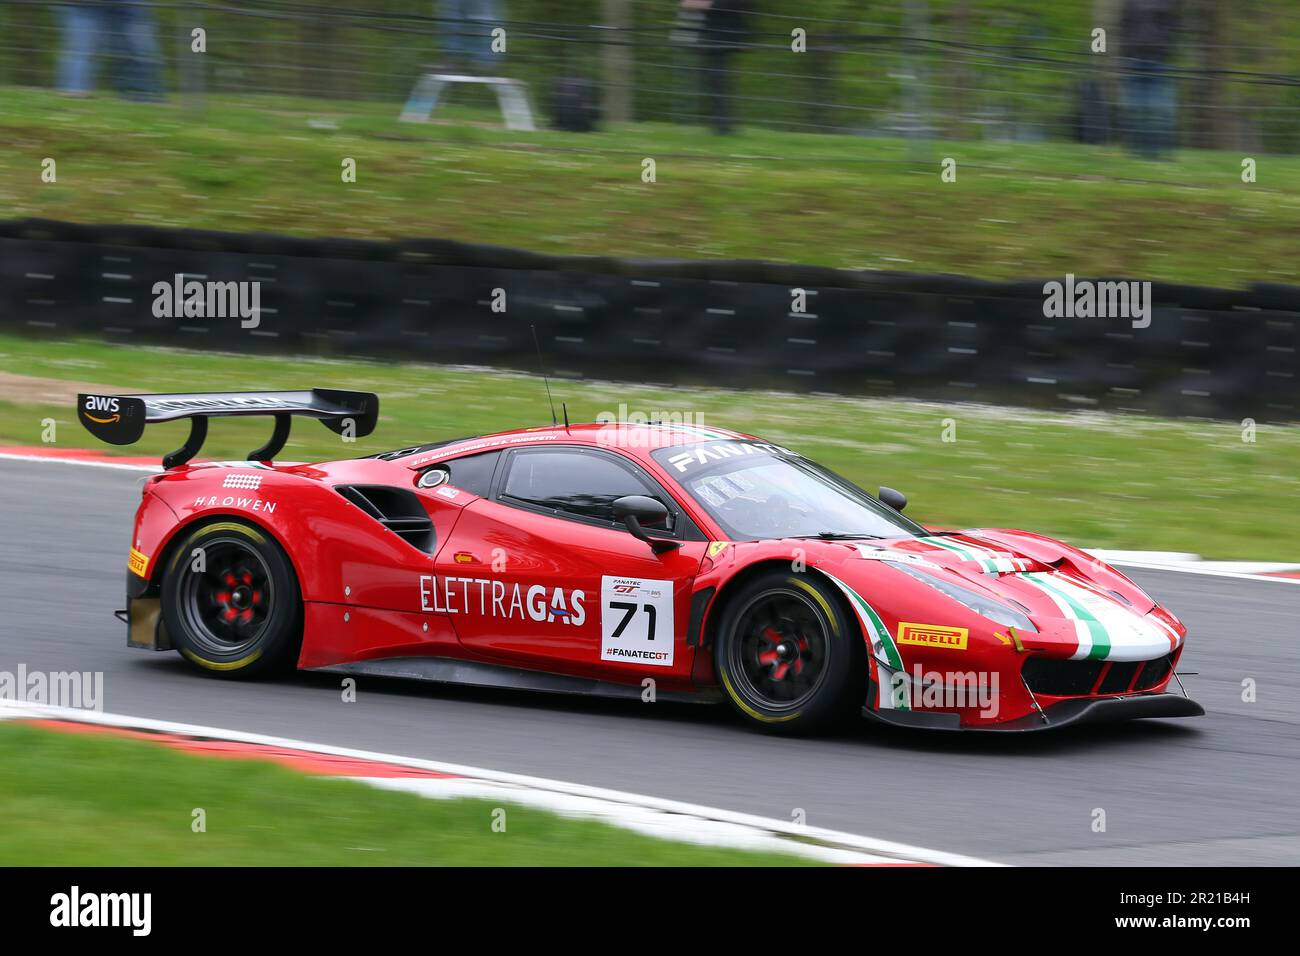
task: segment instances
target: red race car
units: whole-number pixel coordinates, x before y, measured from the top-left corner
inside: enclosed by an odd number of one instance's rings
[[[856,712],[890,724],[941,729],[1036,730],[1092,720],[1201,715],[1201,706],[1169,688],[1184,645],[1186,627],[1122,574],[1074,547],[1031,532],[1008,530],[931,531],[903,516],[904,496],[884,487],[876,497],[793,451],[737,432],[676,424],[566,424],[419,445],[369,457],[313,464],[274,464],[295,415],[313,417],[344,437],[369,435],[377,421],[379,399],[369,392],[315,391],[79,397],[79,419],[95,436],[117,445],[135,442],[147,423],[190,418],[191,436],[144,485],[128,562],[126,618],[131,646],[173,651],[217,677],[258,676],[293,668],[651,699],[727,700],[745,719],[770,730],[809,731]],[[274,436],[244,462],[189,464],[204,440],[209,417],[269,414]]]

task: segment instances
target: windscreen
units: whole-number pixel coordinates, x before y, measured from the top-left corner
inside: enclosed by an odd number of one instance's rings
[[[759,442],[719,441],[659,449],[651,454],[734,540],[829,536],[894,537],[924,535],[924,529],[849,482],[822,467],[779,446]]]

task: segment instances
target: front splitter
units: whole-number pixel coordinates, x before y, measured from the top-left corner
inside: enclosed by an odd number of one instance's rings
[[[961,725],[957,713],[929,711],[863,709],[863,714],[873,720],[894,726],[936,730],[1018,733],[1048,730],[1089,723],[1104,723],[1146,718],[1169,718],[1202,716],[1206,713],[1201,705],[1185,696],[1168,693],[1157,693],[1104,698],[1082,698],[1063,701],[1048,707],[1042,715],[1036,712],[1010,722],[979,726]]]

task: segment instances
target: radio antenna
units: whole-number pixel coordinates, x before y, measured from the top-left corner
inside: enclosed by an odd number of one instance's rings
[[[546,390],[553,426],[558,425],[558,421],[556,415],[549,385],[549,381],[545,371],[544,363],[541,349],[535,326],[535,324],[530,325],[537,355],[539,367],[539,371],[543,379]]]

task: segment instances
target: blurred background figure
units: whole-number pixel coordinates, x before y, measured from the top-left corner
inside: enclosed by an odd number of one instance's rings
[[[159,45],[157,39],[157,23],[152,4],[146,0],[123,0],[107,4],[109,15],[109,32],[116,45],[113,76],[113,83],[120,93],[127,98],[148,101],[162,100]]]
[[[492,51],[492,29],[503,25],[504,13],[502,0],[438,0],[438,16],[442,20],[443,36],[442,48],[448,60],[448,67],[452,70],[481,75],[495,75],[499,56]]]
[[[1176,146],[1176,88],[1169,71],[1175,48],[1179,26],[1181,0],[1124,0],[1120,27],[1120,53],[1124,58],[1123,93],[1127,139],[1133,151],[1144,158],[1156,159],[1167,154]]]
[[[733,55],[745,48],[749,34],[749,21],[753,10],[750,0],[681,0],[681,10],[684,15],[704,16],[699,20],[697,45],[701,52],[702,68],[702,87],[711,128],[718,134],[728,134],[734,129]]]
[[[69,96],[88,96],[93,87],[96,52],[104,46],[108,38],[106,3],[94,2],[75,5],[67,4],[58,7],[62,30],[62,46],[58,70],[58,83],[60,91]]]
[[[108,72],[111,85],[126,98],[153,101],[162,99],[156,21],[151,4],[142,0],[89,0],[83,3],[59,5],[63,36],[58,72],[60,90],[70,96],[88,96],[95,87],[96,55],[106,53],[110,58]]]

